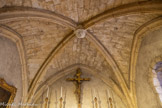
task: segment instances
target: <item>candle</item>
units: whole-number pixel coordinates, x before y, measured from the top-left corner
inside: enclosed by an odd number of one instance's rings
[[[113,91],[111,91],[111,95],[112,99],[113,103],[112,101],[113,105],[115,105],[114,102],[114,98]]]
[[[96,92],[94,88],[94,95],[96,98]]]
[[[113,95],[111,90],[110,93],[110,97],[113,98]]]
[[[107,95],[109,99],[109,90],[107,88]]]
[[[62,96],[62,85],[61,87],[61,98]]]
[[[49,85],[47,88],[47,97],[48,99],[49,91]]]

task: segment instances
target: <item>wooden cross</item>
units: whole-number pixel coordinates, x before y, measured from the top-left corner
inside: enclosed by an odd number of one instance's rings
[[[78,68],[76,73],[75,78],[67,78],[68,81],[75,81],[76,83],[76,93],[78,100],[78,108],[81,108],[81,85],[82,81],[90,81],[90,78],[81,78],[81,75],[82,73],[80,68]]]

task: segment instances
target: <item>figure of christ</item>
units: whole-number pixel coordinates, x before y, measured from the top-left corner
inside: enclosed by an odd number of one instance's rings
[[[75,81],[76,83],[76,93],[78,101],[78,108],[81,108],[81,83],[84,81],[90,81],[90,78],[81,78],[81,75],[82,73],[80,69],[77,69],[77,74],[76,72],[75,78],[69,78],[66,80],[71,81]]]

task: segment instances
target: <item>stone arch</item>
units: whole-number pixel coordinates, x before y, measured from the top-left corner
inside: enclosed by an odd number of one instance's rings
[[[23,90],[23,97],[25,98],[27,94],[28,84],[27,74],[26,63],[25,55],[24,50],[24,46],[20,35],[10,28],[6,26],[2,25],[0,25],[0,32],[1,30],[0,34],[5,37],[9,39],[15,43],[17,47],[20,58],[20,60],[22,67],[22,80],[23,88],[22,86]]]
[[[49,21],[49,22],[53,22],[63,26],[66,26],[72,29],[75,29],[77,25],[76,22],[75,22],[69,18],[66,17],[59,14],[57,14],[53,12],[48,11],[43,9],[38,9],[27,7],[20,7],[10,6],[12,7],[8,7],[0,9],[0,22],[2,21],[11,20],[15,20],[27,18],[37,18]]]
[[[118,67],[115,62],[111,57],[109,54],[99,42],[93,37],[91,33],[88,32],[88,36],[87,37],[88,41],[90,41],[103,56],[107,61],[107,62],[111,64],[114,71],[115,69],[116,73],[115,73],[118,78],[119,82],[122,82],[120,86],[121,86],[124,93],[130,106],[131,106],[135,105],[130,98],[131,98],[129,94],[129,92],[125,83],[123,79],[122,78],[121,74],[119,74],[120,72],[118,68]],[[62,42],[65,44],[59,44],[53,51],[50,55],[46,62],[43,65],[39,71],[41,72],[37,73],[38,74],[37,77],[36,76],[33,82],[29,88],[30,89],[28,97],[28,100],[30,103],[32,95],[36,92],[36,90],[38,87],[38,82],[36,81],[40,80],[40,78],[44,76],[46,68],[46,65],[47,67],[49,62],[50,64],[50,62],[58,51],[64,47],[69,40],[71,40],[74,35],[73,31],[71,34],[66,36],[65,39],[64,38]],[[102,48],[101,49],[101,50],[98,49]]]
[[[114,83],[113,80],[107,78],[103,76],[97,74],[96,70],[88,66],[81,64],[74,64],[76,65],[72,65],[66,68],[65,68],[53,75],[41,85],[38,88],[36,93],[33,98],[34,100],[34,102],[39,98],[45,89],[47,89],[47,85],[49,85],[49,86],[53,84],[54,82],[63,77],[67,75],[72,73],[73,72],[78,68],[84,69],[85,70],[90,74],[91,74],[97,78],[102,80],[104,83],[110,87],[113,92],[114,90],[114,94],[115,92],[123,101],[126,106],[129,107],[128,103],[125,98],[126,98],[123,93],[119,86]]]
[[[129,66],[130,74],[130,92],[133,93],[134,99],[136,99],[136,92],[135,85],[134,81],[135,82],[136,66],[138,56],[139,50],[140,47],[143,39],[146,33],[151,32],[161,27],[162,23],[162,17],[158,17],[144,24],[135,31],[133,39],[131,52],[130,67]],[[152,68],[151,71],[152,73]]]
[[[83,22],[83,26],[86,28],[90,28],[88,27],[92,26],[97,23],[100,22],[104,21],[105,19],[112,18],[119,16],[127,15],[131,13],[140,13],[138,12],[144,13],[142,12],[147,13],[156,13],[161,14],[162,10],[161,12],[161,8],[162,6],[161,1],[143,1],[145,2],[141,1],[143,2],[138,2],[122,5],[116,8],[113,8],[102,13],[101,13],[98,15],[87,20],[88,21]]]

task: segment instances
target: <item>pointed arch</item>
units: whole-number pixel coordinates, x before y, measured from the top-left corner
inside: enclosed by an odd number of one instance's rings
[[[27,75],[26,60],[25,56],[24,45],[22,41],[21,35],[16,32],[10,28],[4,25],[0,24],[0,35],[5,37],[11,40],[16,44],[20,58],[20,60],[22,67],[22,80],[23,88],[22,86],[23,90],[23,99],[27,96],[28,82]]]
[[[121,82],[120,85],[124,94],[125,94],[126,98],[129,103],[130,107],[135,106],[136,105],[132,102],[134,102],[131,97],[129,93],[129,90],[127,85],[124,79],[118,66],[115,61],[111,55],[101,43],[94,37],[92,33],[91,34],[89,30],[87,33],[88,35],[87,37],[89,41],[95,45],[95,46],[101,53],[105,58],[109,64],[110,64],[112,68],[115,73],[116,76],[118,80],[118,82]]]
[[[112,89],[123,101],[128,108],[128,104],[125,98],[125,97],[118,86],[110,79],[104,78],[104,76],[101,76],[97,74],[96,70],[88,66],[81,64],[74,64],[76,65],[72,65],[61,70],[60,71],[53,75],[48,79],[41,85],[39,87],[37,90],[36,95],[35,93],[34,98],[35,102],[41,95],[46,88],[47,90],[47,86],[45,85],[49,85],[49,86],[53,84],[56,81],[62,77],[67,75],[73,72],[73,70],[77,70],[75,69],[79,68],[87,70],[87,72],[88,72],[94,76],[100,79]]]
[[[162,2],[161,0],[157,0],[155,1],[143,1],[127,4],[119,6],[115,8],[110,9],[102,13],[95,16],[96,17],[91,17],[93,18],[86,20],[88,21],[83,22],[83,26],[86,28],[88,28],[92,26],[97,23],[102,22],[107,19],[108,19],[121,16],[130,14],[135,13],[151,13],[162,14]]]
[[[30,100],[32,95],[35,94],[37,87],[38,89],[38,84],[37,84],[44,75],[45,73],[46,67],[48,66],[52,59],[59,50],[64,47],[66,43],[70,40],[71,40],[74,35],[74,33],[72,32],[70,33],[66,36],[65,35],[65,39],[64,37],[60,43],[59,41],[59,43],[52,51],[47,58],[43,63],[36,74],[32,82],[29,87],[28,92],[29,92],[28,95],[28,100],[26,101],[29,101]]]
[[[131,53],[130,64],[129,71],[130,69],[130,76],[129,74],[130,78],[129,80],[130,84],[130,91],[133,95],[135,100],[136,98],[136,94],[135,85],[136,87],[135,83],[136,65],[138,56],[139,50],[142,40],[143,39],[145,35],[144,34],[152,31],[162,26],[162,17],[157,17],[159,18],[156,18],[144,24],[139,28],[135,31],[133,40],[132,45]]]
[[[0,9],[0,23],[1,21],[10,20],[16,20],[26,18],[37,18],[47,20],[47,21],[56,23],[61,25],[66,26],[72,29],[75,29],[77,26],[76,22],[75,22],[71,19],[67,17],[61,15],[54,12],[48,11],[43,9],[39,9],[27,7],[17,7],[11,6],[13,7],[5,7]]]
[[[152,1],[138,2],[130,4],[120,6],[116,8],[108,10],[88,20],[82,23],[84,28],[88,29],[88,27],[92,26],[97,23],[101,21],[104,21],[105,19],[112,18],[118,16],[120,16],[132,13],[137,13],[141,12],[148,13],[154,13],[161,14],[162,12],[162,2],[159,0],[157,1]],[[61,45],[61,41],[60,43],[52,52],[47,59],[47,61],[46,59],[37,73],[34,80],[33,81],[32,85],[30,87],[29,94],[29,98],[33,92],[34,94],[33,89],[34,89],[37,87],[35,86],[40,77],[41,74],[42,76],[42,69],[44,70],[50,60],[49,58],[53,58],[51,56],[55,53],[56,49],[59,50],[59,47],[64,45]],[[117,77],[120,77],[122,81],[122,85],[125,89],[128,94],[129,92],[129,87],[126,86],[123,79],[122,80],[122,75],[118,74],[120,75]],[[115,68],[118,68],[114,66],[116,66],[113,61],[114,67],[113,67],[116,71],[117,69],[119,74],[120,73],[120,70]],[[73,24],[76,25],[75,28],[73,25],[73,29],[74,31],[76,27],[77,28],[77,24]],[[127,94],[127,97],[131,98],[131,95]],[[134,103],[130,103],[130,105],[135,105]],[[70,25],[66,23],[65,23],[65,25]],[[67,42],[63,43],[64,44]],[[131,101],[133,102],[132,99]],[[64,42],[63,40],[62,42]],[[114,59],[110,59],[112,60]],[[37,76],[38,74],[38,78]]]

